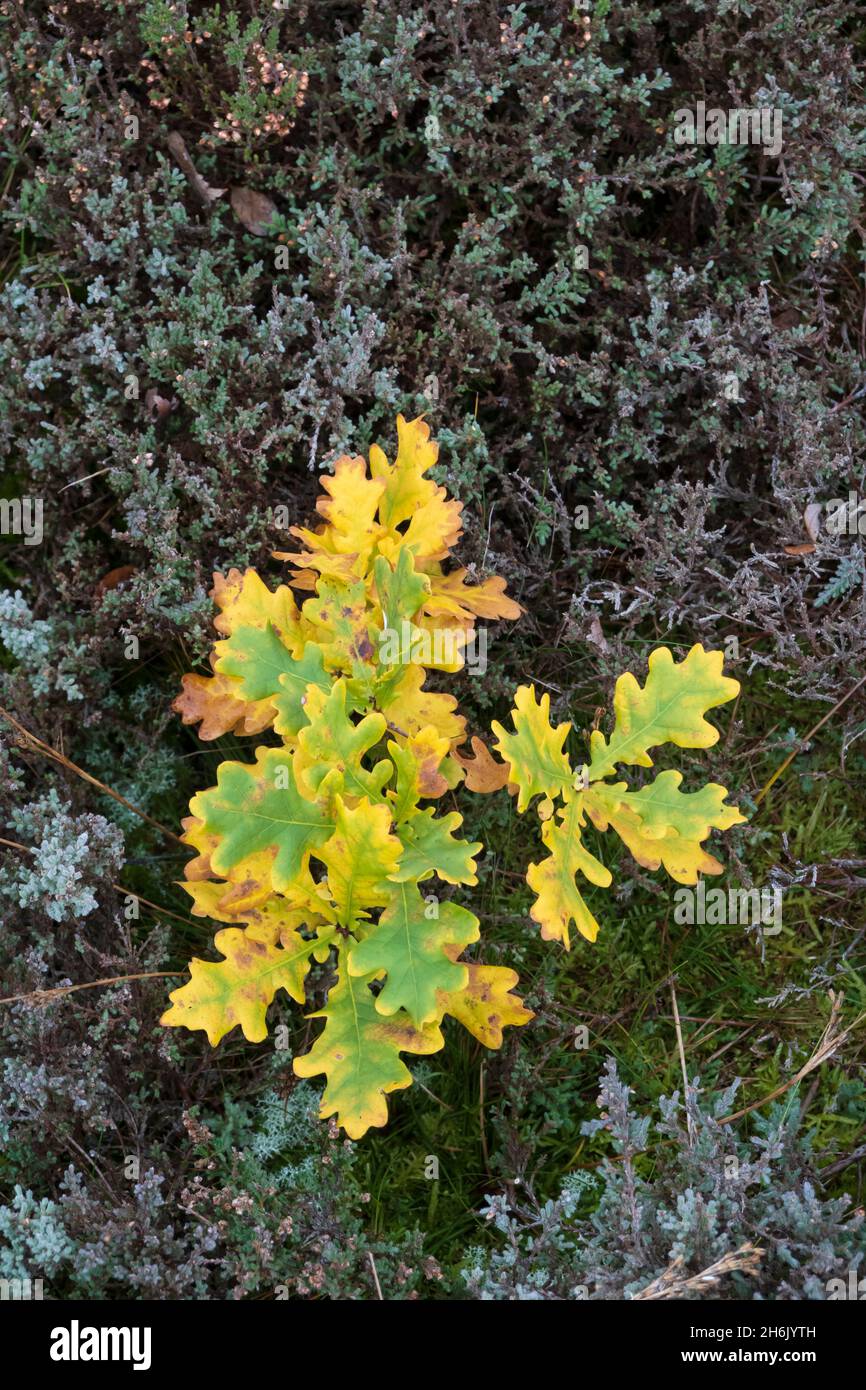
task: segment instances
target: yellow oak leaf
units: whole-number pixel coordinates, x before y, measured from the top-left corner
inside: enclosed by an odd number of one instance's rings
[[[363,457],[342,456],[335,462],[332,476],[323,475],[322,486],[329,496],[318,500],[316,509],[327,521],[326,533],[332,549],[338,553],[357,555],[364,563],[358,574],[366,573],[366,562],[382,530],[375,517],[386,485],[381,479],[367,477],[367,465]]]
[[[412,1076],[400,1057],[400,1051],[423,1055],[435,1053],[445,1045],[441,1030],[434,1021],[418,1029],[404,1011],[387,1018],[379,1013],[370,987],[371,977],[353,979],[341,962],[337,984],[330,990],[325,1008],[310,1017],[325,1019],[325,1027],[308,1054],[293,1059],[294,1072],[305,1079],[325,1073],[327,1080],[320,1111],[321,1119],[334,1115],[351,1139],[359,1139],[372,1127],[383,1127],[388,1120],[387,1094],[411,1085]]]
[[[688,748],[709,748],[718,741],[719,731],[703,718],[707,711],[732,699],[740,692],[739,682],[722,674],[724,655],[721,651],[706,652],[701,644],[695,644],[681,663],[676,663],[668,647],[656,648],[649,656],[647,681],[642,689],[631,672],[626,672],[617,679],[614,701],[616,723],[609,740],[598,730],[591,734],[589,776],[592,781],[607,776],[614,771],[617,763],[649,767],[653,765],[647,750],[665,742]]]
[[[309,968],[309,958],[318,942],[304,940],[298,933],[287,929],[277,932],[268,927],[251,927],[245,930],[231,926],[216,933],[214,944],[225,959],[216,963],[193,958],[190,964],[190,981],[170,993],[171,1006],[159,1020],[165,1026],[204,1030],[213,1047],[238,1024],[248,1041],[259,1042],[267,1036],[266,1012],[278,988],[284,988],[299,1004],[305,1000],[304,980]]]
[[[567,755],[563,751],[564,742],[571,728],[571,723],[562,723],[554,730],[549,719],[550,697],[546,692],[537,702],[534,686],[520,686],[515,695],[515,709],[511,712],[516,732],[510,735],[497,720],[492,723],[492,730],[497,736],[495,747],[509,767],[509,780],[518,787],[518,812],[524,812],[535,794],[550,797],[561,794],[570,787],[573,777]]]
[[[220,610],[213,622],[217,630],[228,638],[239,626],[264,628],[270,623],[287,646],[296,649],[299,633],[299,613],[290,589],[282,585],[272,592],[264,583],[255,570],[249,569],[243,573],[232,568],[227,576],[214,572],[211,596]]]
[[[390,695],[383,699],[379,707],[387,720],[390,731],[407,739],[421,732],[425,727],[432,726],[455,747],[465,739],[465,717],[455,713],[458,701],[450,695],[424,690],[425,673],[419,666],[406,666],[394,683]]]
[[[412,514],[405,532],[394,531],[380,539],[378,552],[394,563],[400,550],[404,546],[412,550],[418,560],[441,560],[447,556],[462,534],[462,502],[449,498],[445,487],[435,487],[432,495]]]
[[[379,520],[391,531],[408,519],[436,494],[436,484],[423,475],[437,462],[439,445],[430,440],[430,428],[421,417],[409,422],[401,415],[397,415],[398,449],[396,461],[391,465],[379,445],[373,445],[370,451],[370,467],[372,476],[385,484],[379,510]]]
[[[302,527],[292,527],[290,531],[306,545],[306,551],[295,555],[277,551],[278,558],[290,559],[301,565],[344,582],[365,577],[368,571],[372,553],[380,536],[385,534],[384,529],[376,520],[376,514],[385,486],[384,482],[367,476],[367,465],[362,457],[343,456],[335,462],[333,475],[323,477],[322,485],[328,496],[318,499],[317,509],[327,522],[316,533]]]
[[[467,984],[461,989],[438,997],[442,1013],[453,1017],[487,1048],[496,1049],[502,1047],[504,1026],[524,1026],[535,1016],[512,991],[519,981],[518,973],[508,968],[465,961],[468,974]],[[455,959],[461,948],[445,948],[452,951]]]
[[[328,873],[328,889],[337,908],[340,925],[349,926],[368,915],[368,909],[386,904],[389,898],[388,878],[395,870],[403,848],[399,839],[390,833],[391,815],[387,805],[374,805],[364,798],[350,809],[338,794],[334,799],[335,819],[333,834],[316,852],[316,857],[326,865]]]
[[[357,556],[332,551],[326,548],[321,532],[313,532],[303,528],[291,528],[308,546],[320,548],[301,552],[273,551],[271,557],[300,566],[292,573],[292,582],[295,588],[314,591],[322,578],[326,576],[339,583],[348,584],[359,578],[358,571],[359,565]]]
[[[416,636],[415,641],[410,647],[410,659],[429,669],[450,673],[461,670],[465,664],[465,649],[473,639],[475,629],[471,624],[457,625],[454,620],[442,615],[431,617],[418,615],[413,626]]]
[[[424,612],[431,616],[443,615],[472,623],[477,616],[488,620],[503,619],[518,619],[524,610],[505,593],[506,585],[501,577],[491,577],[478,584],[467,585],[465,581],[468,571],[464,568],[460,568],[449,574],[433,573],[429,574],[430,594],[423,604]]]
[[[276,558],[292,561],[302,568],[294,578],[299,587],[315,588],[316,572],[342,584],[366,578],[378,540],[387,534],[385,529],[375,518],[385,486],[384,480],[368,476],[365,460],[361,457],[343,456],[336,461],[333,475],[323,477],[322,485],[328,496],[318,499],[317,510],[327,521],[316,532],[302,527],[289,528],[307,547],[303,552],[274,552]]]
[[[573,922],[580,934],[590,941],[595,941],[599,927],[577,888],[576,875],[580,871],[591,883],[607,888],[612,880],[611,872],[587,850],[581,840],[581,829],[585,820],[579,797],[567,802],[560,812],[561,820],[551,818],[542,824],[542,838],[551,855],[545,859],[530,865],[527,874],[527,882],[537,896],[529,914],[541,927],[542,939],[562,941],[566,950],[570,949],[569,924]]]
[[[262,902],[240,902],[226,892],[227,883],[215,880],[191,882],[180,884],[192,899],[192,915],[234,924],[242,922],[249,926],[272,931],[276,940],[281,930],[295,930],[301,927],[313,928],[336,923],[336,914],[325,889],[314,882],[308,871],[300,873],[285,896],[270,892]]]

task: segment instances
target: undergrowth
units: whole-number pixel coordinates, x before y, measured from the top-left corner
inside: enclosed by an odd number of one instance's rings
[[[838,1271],[861,1267],[864,1164],[864,899],[866,587],[862,530],[830,531],[826,504],[864,491],[863,23],[842,0],[771,0],[767,5],[471,4],[226,5],[3,0],[0,218],[0,500],[43,499],[42,542],[5,533],[0,544],[1,1064],[0,1278],[43,1277],[51,1298],[620,1297],[724,1263],[708,1297],[820,1298]],[[177,885],[189,852],[173,836],[189,800],[227,759],[250,760],[250,739],[228,733],[202,748],[170,708],[182,676],[206,656],[212,571],[253,566],[275,584],[289,526],[311,524],[321,471],[389,434],[395,414],[425,415],[442,448],[433,477],[464,503],[463,555],[473,578],[501,573],[527,616],[491,643],[486,673],[448,678],[474,735],[505,719],[518,684],[551,694],[551,719],[610,733],[613,680],[658,647],[721,649],[743,693],[722,713],[717,747],[663,764],[722,783],[750,820],[724,832],[725,886],[780,891],[781,929],[675,922],[673,892],[589,828],[586,844],[615,874],[615,888],[585,895],[605,929],[565,955],[539,939],[524,878],[537,835],[507,795],[460,800],[467,838],[485,843],[473,892],[490,963],[515,968],[535,1019],[494,1056],[454,1028],[446,1052],[416,1059],[387,1131],[349,1145],[310,1116],[320,1093],[287,1065],[312,1042],[311,1024],[285,1002],[270,1007],[271,1050],[227,1038],[212,1053],[158,1027],[166,995],[210,936]],[[781,161],[757,147],[687,148],[672,142],[673,112],[701,100],[778,106],[786,137]],[[617,1226],[623,1199],[624,1087],[629,1087],[637,1231]],[[619,1123],[592,1130],[600,1076]],[[725,1158],[753,1167],[743,1188],[724,1187]],[[671,1107],[687,1075],[691,1121]]]

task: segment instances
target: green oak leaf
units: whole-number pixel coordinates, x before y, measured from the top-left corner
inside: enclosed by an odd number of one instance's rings
[[[341,963],[337,984],[330,990],[325,1008],[310,1017],[325,1019],[325,1026],[309,1053],[293,1059],[294,1072],[301,1077],[312,1077],[325,1073],[327,1080],[320,1111],[321,1119],[334,1115],[351,1139],[361,1138],[368,1128],[386,1125],[388,1117],[386,1094],[410,1086],[413,1078],[398,1054],[402,1051],[423,1055],[434,1053],[444,1046],[443,1034],[435,1022],[418,1029],[405,1012],[386,1019],[376,1009],[376,1001],[370,989],[371,977],[353,978]]]
[[[397,833],[404,848],[398,868],[392,877],[395,881],[425,880],[435,873],[441,880],[454,884],[477,884],[477,877],[474,859],[483,847],[482,843],[455,839],[452,833],[462,825],[463,819],[456,811],[437,817],[431,807],[417,812],[397,826]]]
[[[323,785],[321,799],[313,801],[303,796],[296,783],[292,753],[286,748],[258,748],[255,765],[228,760],[219,767],[217,786],[195,796],[190,804],[192,815],[203,822],[203,835],[217,837],[217,845],[209,857],[214,873],[224,876],[248,858],[264,851],[272,854],[271,880],[277,892],[286,891],[305,864],[311,851],[325,843],[334,833],[334,819],[328,814],[325,794],[339,783],[339,774],[330,774],[330,786]]]
[[[240,694],[250,701],[271,698],[278,712],[277,733],[294,735],[305,722],[302,703],[307,688],[311,683],[325,691],[330,688],[330,681],[325,672],[321,650],[313,643],[307,643],[300,657],[295,657],[281,639],[270,621],[264,628],[239,626],[227,640],[216,643],[216,672],[240,679]]]
[[[375,558],[374,569],[376,588],[382,610],[385,627],[399,631],[403,622],[408,622],[418,613],[430,591],[430,579],[415,570],[413,553],[409,548],[403,548],[399,554],[396,567],[392,567],[388,560],[381,556]]]
[[[479,921],[472,913],[454,903],[427,904],[414,883],[401,883],[391,888],[389,901],[378,922],[349,954],[349,971],[354,977],[386,972],[385,982],[376,998],[376,1010],[389,1017],[403,1008],[417,1026],[421,1026],[438,1018],[442,1011],[437,990],[449,995],[463,989],[468,981],[468,969],[445,953],[445,946],[462,948],[479,937]]]
[[[681,663],[676,663],[669,649],[662,646],[652,651],[648,660],[648,677],[642,689],[631,672],[625,672],[616,682],[614,702],[616,722],[609,740],[599,731],[593,731],[590,741],[591,757],[589,779],[595,780],[611,775],[618,763],[647,767],[653,766],[648,750],[665,742],[688,748],[709,748],[718,741],[719,731],[703,718],[707,711],[734,698],[739,693],[739,682],[722,674],[724,655],[721,651],[705,651],[701,644],[695,644]]]
[[[348,690],[346,681],[340,678],[325,692],[315,688],[308,690],[305,696],[304,712],[308,722],[299,732],[295,769],[300,783],[315,795],[327,775],[336,768],[342,775],[345,794],[382,801],[382,787],[392,774],[392,764],[387,760],[381,760],[371,772],[362,765],[363,756],[380,741],[386,729],[386,719],[380,712],[372,712],[355,724],[348,716]]]

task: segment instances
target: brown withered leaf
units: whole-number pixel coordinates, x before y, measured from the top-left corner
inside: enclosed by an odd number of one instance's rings
[[[455,749],[453,755],[455,759],[465,771],[465,784],[468,790],[486,794],[499,790],[507,785],[509,768],[507,764],[498,762],[492,755],[482,739],[474,735],[471,740],[471,747],[476,757],[471,758],[462,753],[460,749]]]
[[[109,591],[119,586],[133,576],[136,572],[136,567],[129,565],[125,565],[113,569],[105,574],[97,583],[94,588],[94,597],[98,599],[103,597]]]
[[[816,549],[815,544],[805,544],[785,546],[783,551],[787,554],[793,556],[802,556],[813,553]]]
[[[248,188],[236,186],[231,189],[230,202],[236,217],[251,234],[258,236],[267,235],[269,227],[278,211],[275,204],[268,196]]]
[[[227,189],[210,186],[196,168],[190,156],[182,136],[178,132],[174,131],[167,136],[167,145],[176,162],[186,177],[191,187],[201,201],[207,206],[224,195]]]
[[[820,530],[822,507],[820,503],[813,502],[806,506],[803,516],[804,525],[811,541],[816,543]]]
[[[597,646],[602,652],[606,653],[610,651],[610,647],[604,634],[599,620],[597,616],[593,616],[587,636],[587,640]]]

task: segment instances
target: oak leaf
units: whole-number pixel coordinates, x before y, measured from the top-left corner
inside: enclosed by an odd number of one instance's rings
[[[486,1047],[497,1049],[502,1046],[504,1026],[524,1026],[534,1017],[534,1013],[526,1007],[521,999],[511,992],[518,983],[518,973],[508,968],[472,962],[466,964],[468,979],[463,988],[444,997],[440,996],[440,1004],[445,1014],[453,1017]]]
[[[327,867],[329,892],[338,910],[338,919],[343,926],[351,926],[367,915],[370,908],[383,906],[389,899],[389,886],[387,880],[394,872],[402,851],[401,841],[390,832],[391,818],[389,810],[385,805],[373,805],[366,798],[350,809],[338,794],[335,798],[335,823],[333,835],[315,853]]]
[[[433,914],[413,882],[391,885],[387,904],[378,922],[349,955],[349,971],[354,976],[386,975],[385,981],[376,997],[376,1010],[388,1017],[404,1009],[416,1026],[440,1019],[439,990],[449,995],[464,988],[468,978],[467,968],[450,957],[445,948],[457,945],[458,951],[479,937],[479,921],[471,912],[451,902],[438,903]]]
[[[319,1114],[324,1120],[334,1114],[350,1139],[360,1139],[370,1127],[383,1127],[388,1120],[387,1094],[411,1085],[412,1076],[399,1054],[403,1051],[426,1056],[445,1046],[441,1030],[434,1021],[418,1029],[404,1012],[385,1018],[377,1009],[369,977],[354,978],[342,969],[337,983],[331,990],[324,1008],[309,1017],[325,1019],[325,1026],[308,1054],[293,1059],[294,1073],[305,1078],[325,1074],[327,1081]]]
[[[233,761],[224,762],[219,768],[217,787],[196,795],[190,805],[194,816],[201,820],[204,832],[216,838],[216,847],[210,855],[211,868],[219,876],[248,863],[252,856],[265,855],[270,859],[269,874],[273,889],[283,891],[308,861],[311,850],[322,845],[333,835],[335,822],[329,814],[326,795],[316,800],[305,798],[297,787],[292,754],[281,748],[258,748],[254,765]]]
[[[568,723],[561,724],[554,730],[549,719],[550,694],[543,694],[540,701],[536,699],[534,687],[520,686],[515,695],[515,705],[512,715],[515,732],[510,734],[495,720],[491,726],[497,737],[495,747],[509,767],[509,780],[518,786],[518,812],[524,811],[536,794],[548,797],[561,793],[572,781],[571,766],[562,746],[572,726]]]
[[[250,927],[244,930],[233,927],[216,932],[214,944],[225,959],[219,962],[207,962],[194,957],[190,964],[190,981],[169,994],[173,1005],[161,1017],[161,1024],[204,1030],[214,1046],[238,1024],[249,1042],[260,1042],[267,1036],[266,1011],[278,989],[283,987],[296,1002],[304,1003],[304,981],[316,941],[303,939],[298,932],[283,930],[278,938],[266,927]]]

